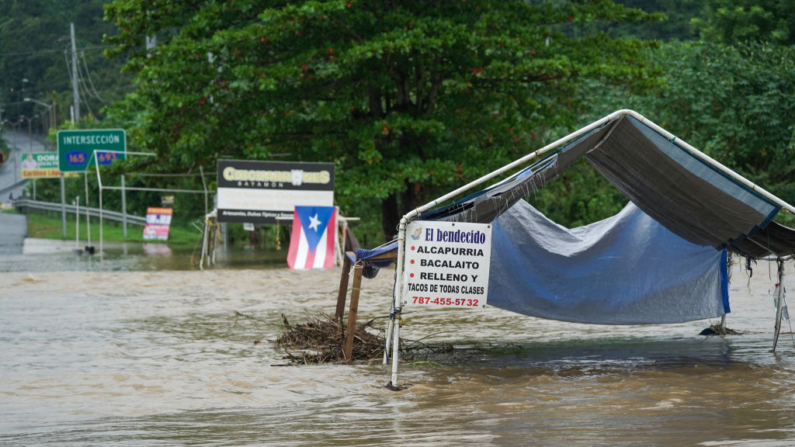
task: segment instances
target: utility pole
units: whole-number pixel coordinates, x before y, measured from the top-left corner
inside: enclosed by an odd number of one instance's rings
[[[77,63],[77,56],[74,23],[70,23],[72,58],[72,81],[74,101],[74,121],[77,122],[80,118],[80,111],[78,81],[79,71]]]

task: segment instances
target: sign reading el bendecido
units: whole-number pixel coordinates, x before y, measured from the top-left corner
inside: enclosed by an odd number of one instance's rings
[[[441,307],[483,308],[487,304],[491,241],[491,224],[457,223],[425,221],[413,221],[407,226],[403,286],[403,300],[405,305],[417,305]]]
[[[109,165],[116,159],[124,159],[124,154],[119,152],[126,152],[126,134],[124,130],[118,129],[104,129],[100,130],[66,130],[58,131],[57,136],[59,166],[60,172],[83,172],[97,163],[101,165]],[[102,151],[114,151],[112,152],[97,152],[96,160],[92,159],[95,150]]]
[[[292,219],[295,206],[333,206],[334,178],[334,163],[273,162],[226,160],[218,160],[218,180],[217,201],[219,222],[276,223],[276,216]]]
[[[59,178],[61,173],[58,166],[58,154],[55,152],[34,152],[32,153],[24,153],[20,155],[21,159],[20,165],[21,177],[29,179],[42,178]],[[76,174],[67,174],[70,175],[78,175]]]

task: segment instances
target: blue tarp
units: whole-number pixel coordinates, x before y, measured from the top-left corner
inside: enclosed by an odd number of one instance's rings
[[[674,234],[630,203],[618,215],[587,226],[571,229],[557,225],[524,201],[519,201],[493,223],[488,305],[522,314],[561,321],[600,324],[650,324],[673,323],[719,317],[729,312],[726,257],[726,251],[693,244]]]
[[[357,259],[362,260],[367,260],[373,257],[392,251],[397,251],[398,245],[396,239],[373,249],[356,249]],[[369,261],[368,263],[377,267],[384,267],[390,265],[394,260],[375,260],[373,261]]]

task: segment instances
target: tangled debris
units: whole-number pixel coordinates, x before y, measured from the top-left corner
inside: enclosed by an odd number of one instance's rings
[[[342,349],[345,339],[346,328],[331,316],[324,314],[312,317],[307,322],[292,326],[283,314],[284,331],[276,341],[277,345],[286,351],[284,358],[294,363],[338,363],[347,362]],[[382,358],[385,341],[385,330],[373,327],[373,319],[356,326],[351,361],[366,362]]]
[[[699,335],[708,336],[714,336],[737,335],[741,335],[745,334],[745,331],[739,331],[724,327],[721,326],[719,322],[711,325],[707,328],[702,331]]]
[[[283,314],[284,331],[275,341],[276,345],[284,350],[286,354],[283,358],[295,364],[324,363],[368,363],[374,361],[380,361],[383,357],[385,342],[385,329],[373,326],[375,319],[356,325],[351,359],[346,359],[343,350],[347,327],[325,313],[314,317],[310,317],[309,321],[292,326]],[[452,352],[453,348],[448,342],[433,346],[417,341],[400,339],[400,354],[402,360],[410,361],[421,355]]]

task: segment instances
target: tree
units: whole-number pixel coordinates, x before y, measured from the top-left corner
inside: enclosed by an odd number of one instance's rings
[[[633,23],[619,24],[612,26],[610,32],[620,36],[629,36],[645,40],[661,40],[665,41],[676,40],[693,40],[698,38],[698,31],[692,23],[693,19],[703,19],[705,15],[706,0],[615,0],[629,8],[638,8],[650,13],[664,13],[667,19],[650,23]]]
[[[785,45],[795,45],[795,3],[790,0],[707,0],[707,21],[695,20],[696,25],[702,28],[702,36],[706,41],[717,42],[731,45],[750,41],[755,42],[767,42]]]
[[[103,21],[103,0],[78,0],[66,1],[44,0],[0,0],[0,107],[4,108],[3,117],[15,120],[21,115],[32,116],[35,109],[42,110],[32,102],[25,102],[24,98],[29,97],[56,104],[58,123],[70,118],[69,105],[73,102],[70,76],[71,66],[65,59],[65,52],[70,49],[69,22],[75,22],[81,76],[84,81],[79,87],[83,97],[82,115],[102,116],[99,112],[104,103],[121,99],[133,88],[132,77],[120,74],[123,61],[112,61],[102,56],[101,46],[103,34],[114,33],[114,25]]]
[[[795,48],[768,44],[748,43],[739,47],[699,42],[695,43],[667,43],[653,53],[651,61],[665,71],[663,88],[631,97],[602,95],[599,99],[607,110],[619,103],[637,110],[681,138],[789,203],[795,203]],[[791,225],[795,220],[790,216],[780,212],[778,220]]]
[[[125,69],[137,73],[141,83],[134,100],[145,108],[135,144],[159,154],[158,169],[183,170],[201,166],[212,169],[218,156],[266,159],[274,153],[289,153],[294,160],[336,162],[337,170],[336,198],[341,205],[365,213],[374,207],[380,211],[384,237],[393,236],[399,217],[440,192],[469,181],[549,140],[557,128],[574,126],[583,112],[578,89],[586,79],[643,88],[657,82],[644,60],[647,44],[585,31],[590,24],[657,18],[604,0],[531,2],[515,1],[409,1],[375,0],[283,2],[254,0],[192,2],[187,0],[117,0],[106,7],[106,15],[121,31],[106,41],[116,45],[107,55],[130,55]],[[159,46],[149,53],[141,47],[145,37],[157,34]]]

